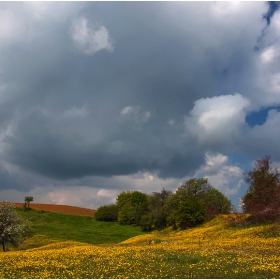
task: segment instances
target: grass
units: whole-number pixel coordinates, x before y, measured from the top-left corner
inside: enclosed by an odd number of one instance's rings
[[[24,218],[29,220],[32,224],[30,235],[33,236],[40,235],[40,243],[37,238],[35,243],[42,244],[47,244],[47,240],[72,241],[82,242],[92,244],[118,243],[134,236],[143,234],[140,227],[137,227],[133,225],[127,226],[122,226],[115,222],[99,222],[94,220],[94,218],[90,217],[50,212],[37,211],[35,210],[25,211],[21,208],[17,208],[17,212]],[[29,242],[31,247],[37,247]],[[26,245],[20,248],[28,249]],[[46,241],[43,241],[43,236],[45,236]]]
[[[182,231],[173,231],[169,229],[138,235],[116,244],[105,244],[97,245],[92,243],[78,242],[78,232],[73,242],[70,238],[74,235],[68,235],[68,241],[59,241],[54,239],[56,235],[50,235],[45,239],[46,235],[39,235],[37,229],[32,228],[36,234],[25,242],[31,242],[25,246],[29,250],[14,251],[0,253],[0,278],[44,278],[73,278],[77,279],[84,278],[108,278],[120,279],[129,278],[133,279],[188,278],[224,278],[236,279],[270,278],[280,278],[280,233],[278,224],[250,226],[228,226],[228,221],[234,216],[230,215],[220,215],[213,220],[198,227]],[[34,218],[35,224],[40,220],[47,228],[49,223],[65,222],[60,226],[65,229],[67,222],[76,227],[78,222],[73,222],[74,217],[69,216],[62,222],[63,216],[52,216],[53,213],[37,213],[30,211],[23,214]],[[41,247],[31,248],[30,244],[41,244]],[[46,214],[44,222],[37,216]],[[98,229],[101,225],[91,221]],[[105,227],[109,227],[110,223],[103,223]],[[91,220],[86,220],[80,224],[85,224]],[[132,227],[121,227],[125,230]],[[51,231],[52,226],[47,230]]]

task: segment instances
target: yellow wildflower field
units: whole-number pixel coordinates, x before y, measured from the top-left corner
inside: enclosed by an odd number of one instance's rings
[[[217,217],[212,221],[196,228],[178,232],[170,230],[159,231],[135,237],[115,245],[91,245],[72,241],[62,242],[54,241],[50,244],[36,248],[25,250],[0,253],[0,278],[65,278],[113,278],[117,279],[134,278],[239,278],[280,278],[280,228],[276,225],[268,225],[245,227],[230,227],[226,226],[228,215],[222,215]]]

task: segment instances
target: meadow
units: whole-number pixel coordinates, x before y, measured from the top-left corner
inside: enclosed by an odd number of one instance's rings
[[[111,278],[120,279],[131,278],[242,278],[280,278],[280,228],[277,224],[265,225],[237,225],[241,218],[245,220],[246,216],[230,214],[231,215],[219,215],[211,221],[198,227],[182,231],[174,231],[170,229],[144,234],[140,232],[132,237],[116,243],[97,244],[92,238],[90,242],[76,240],[79,235],[69,235],[63,240],[54,235],[50,236],[46,234],[33,232],[33,236],[27,239],[23,245],[16,250],[0,254],[0,278]],[[94,220],[88,220],[88,226],[100,227]],[[228,224],[236,219],[236,227]],[[110,227],[110,223],[105,223],[106,227]]]

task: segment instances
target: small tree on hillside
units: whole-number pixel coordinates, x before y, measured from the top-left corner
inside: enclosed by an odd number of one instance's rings
[[[280,218],[280,183],[279,179],[280,175],[277,167],[273,166],[270,161],[271,156],[267,156],[262,159],[256,161],[254,169],[245,174],[245,181],[250,185],[247,192],[242,199],[243,205],[242,203],[243,212],[251,214],[251,220],[255,222],[274,221]]]
[[[33,200],[33,197],[31,196],[25,196],[25,200],[24,207],[25,210],[30,210],[30,202],[34,201]]]
[[[6,251],[6,244],[9,243],[16,247],[17,247],[26,235],[28,230],[30,226],[28,222],[24,222],[15,211],[15,206],[11,202],[3,201],[1,202],[0,203],[0,243],[2,246],[3,251]]]

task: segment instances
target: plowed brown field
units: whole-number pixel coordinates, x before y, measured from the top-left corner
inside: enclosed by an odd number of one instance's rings
[[[96,210],[95,210],[84,208],[73,206],[62,205],[46,204],[30,203],[30,208],[31,208],[35,210],[42,210],[52,212],[57,212],[62,213],[79,215],[84,216],[89,216],[93,217]],[[18,207],[23,207],[23,203],[13,203]]]

